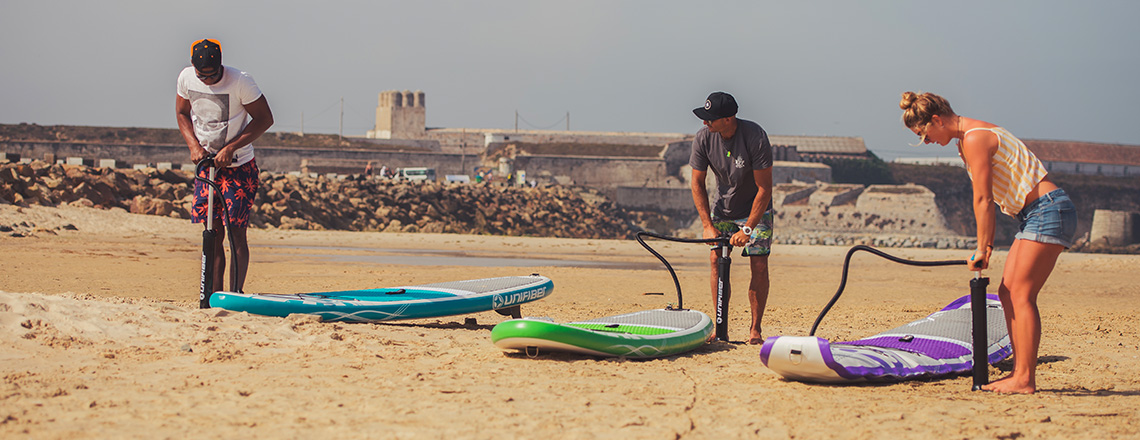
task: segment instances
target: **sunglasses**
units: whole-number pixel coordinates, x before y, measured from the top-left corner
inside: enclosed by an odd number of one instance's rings
[[[221,77],[223,71],[224,70],[220,67],[214,69],[213,73],[203,74],[201,71],[195,70],[195,73],[198,79],[204,82],[216,80]]]
[[[927,143],[927,138],[928,132],[933,122],[932,120],[925,124],[923,129],[920,135],[920,145],[923,144]]]

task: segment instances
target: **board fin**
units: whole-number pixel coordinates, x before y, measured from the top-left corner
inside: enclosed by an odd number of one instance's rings
[[[498,314],[505,316],[509,316],[514,319],[520,319],[522,318],[520,305],[516,305],[509,307],[495,310]]]

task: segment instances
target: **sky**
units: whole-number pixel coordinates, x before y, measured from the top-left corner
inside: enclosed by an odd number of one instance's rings
[[[373,128],[379,93],[386,90],[424,90],[428,127],[503,129],[520,129],[566,129],[585,131],[694,133],[701,123],[691,112],[711,91],[728,91],[740,102],[739,117],[760,123],[770,135],[862,136],[868,148],[883,158],[955,156],[954,147],[916,146],[917,138],[900,123],[899,95],[907,90],[935,92],[948,99],[957,113],[1001,125],[1021,137],[1140,145],[1140,34],[1134,21],[1140,17],[1140,2],[1131,0],[1055,1],[672,1],[431,1],[166,1],[3,0],[0,13],[0,123],[175,128],[174,106],[176,74],[189,64],[190,43],[201,38],[217,38],[223,46],[223,63],[251,73],[267,98],[276,122],[270,132],[339,133],[343,97],[343,135],[360,137]]]

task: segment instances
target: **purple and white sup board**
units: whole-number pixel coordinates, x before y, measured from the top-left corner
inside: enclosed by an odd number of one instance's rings
[[[973,367],[970,298],[967,294],[933,314],[897,328],[855,341],[832,343],[825,339],[815,337],[778,336],[767,338],[759,355],[766,366],[789,380],[818,383],[873,382],[891,382],[969,373]],[[1012,352],[1001,304],[996,295],[987,295],[987,350],[989,363],[993,364],[1009,356]]]

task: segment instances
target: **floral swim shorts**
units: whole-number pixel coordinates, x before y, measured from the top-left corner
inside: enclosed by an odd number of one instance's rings
[[[218,169],[215,178],[227,215],[223,215],[222,207],[216,198],[213,215],[215,225],[222,225],[239,227],[243,228],[248,227],[250,214],[254,199],[260,186],[259,169],[254,160],[237,167]],[[205,220],[208,208],[208,185],[196,179],[194,186],[194,203],[191,213],[191,219],[193,223],[200,223]],[[203,168],[198,177],[208,178],[208,168]],[[215,190],[215,197],[219,195]]]
[[[773,234],[773,222],[774,212],[772,209],[768,209],[761,218],[760,222],[752,229],[749,241],[744,246],[741,253],[742,256],[766,256],[771,254],[771,245]],[[721,232],[722,236],[730,236],[741,229],[746,223],[748,219],[727,220],[714,217],[713,222],[714,228]]]

